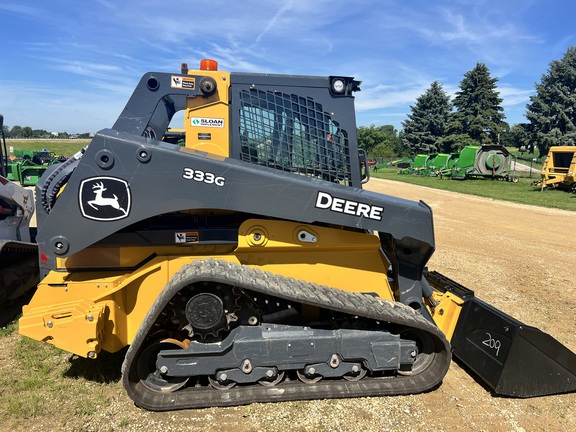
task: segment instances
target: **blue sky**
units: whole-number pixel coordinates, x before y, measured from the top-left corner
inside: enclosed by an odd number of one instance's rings
[[[552,60],[560,60],[568,47],[576,44],[576,2],[553,0],[260,0],[90,0],[3,0],[0,4],[0,111],[9,127],[17,125],[52,131],[93,132],[112,126],[142,74],[151,71],[178,72],[180,63],[187,62],[192,69],[203,57],[218,60],[220,70],[314,75],[349,75],[363,81],[361,92],[356,94],[357,122],[360,126],[392,124],[399,129],[417,98],[437,79],[447,93],[453,95],[464,75],[479,62],[486,64],[497,83],[508,123],[524,122],[525,105]]]

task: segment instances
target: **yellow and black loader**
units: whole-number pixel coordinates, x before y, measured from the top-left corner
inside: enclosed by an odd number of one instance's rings
[[[20,320],[20,333],[87,358],[125,350],[121,381],[136,404],[152,411],[288,400],[408,394],[432,390],[445,376],[453,353],[501,395],[528,397],[576,390],[576,355],[549,336],[510,317],[477,299],[472,291],[426,267],[435,249],[432,212],[424,202],[413,202],[361,190],[369,176],[366,154],[357,147],[354,96],[361,82],[346,76],[315,77],[221,72],[212,60],[203,60],[199,70],[145,74],[113,127],[98,132],[83,153],[49,169],[37,186],[38,247],[42,281]],[[169,129],[174,114],[183,111],[185,128],[180,132]]]

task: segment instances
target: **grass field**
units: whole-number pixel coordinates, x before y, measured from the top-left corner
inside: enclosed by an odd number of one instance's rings
[[[404,182],[439,189],[518,203],[553,208],[576,211],[576,195],[565,191],[548,189],[542,191],[538,188],[531,186],[532,181],[538,179],[539,175],[532,174],[532,178],[528,177],[528,173],[520,173],[518,183],[486,179],[452,180],[444,178],[397,174],[398,168],[383,168],[371,173],[372,177]]]
[[[44,140],[26,140],[22,139],[14,140],[8,139],[6,142],[8,148],[11,147],[15,150],[32,150],[37,151],[45,149],[54,153],[58,156],[64,156],[68,157],[73,155],[82,148],[87,145],[90,141],[89,139]]]

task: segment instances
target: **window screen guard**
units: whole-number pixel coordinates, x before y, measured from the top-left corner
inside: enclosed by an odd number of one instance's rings
[[[335,182],[349,184],[351,177],[351,165],[347,134],[331,117],[330,113],[326,112],[322,105],[311,98],[283,92],[250,88],[239,91],[239,130],[241,146],[241,159],[247,162]]]

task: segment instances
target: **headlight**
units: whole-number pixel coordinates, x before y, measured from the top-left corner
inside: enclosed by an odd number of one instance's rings
[[[338,93],[343,93],[345,89],[345,83],[343,79],[339,78],[335,78],[332,82],[332,88],[333,92]]]

